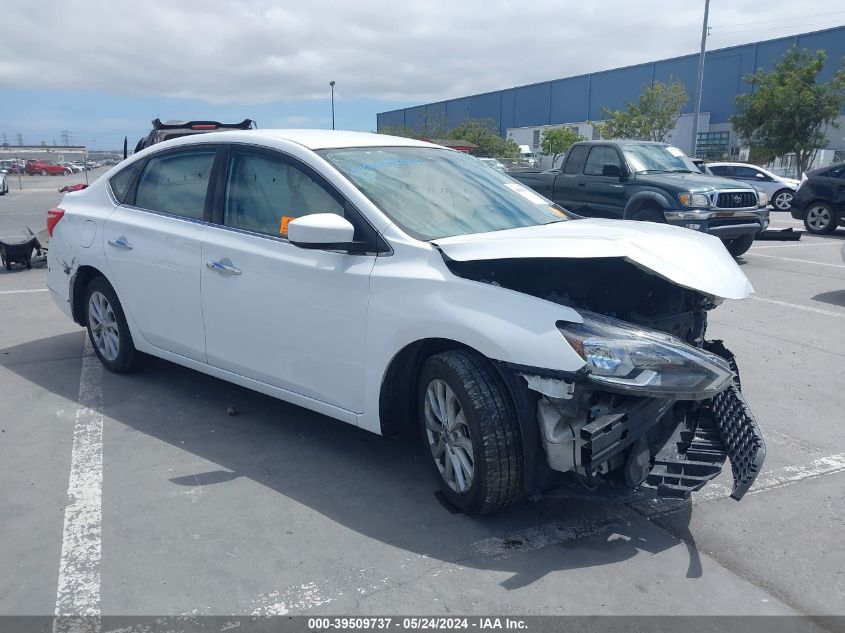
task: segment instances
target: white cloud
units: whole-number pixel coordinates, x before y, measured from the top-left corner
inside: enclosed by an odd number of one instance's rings
[[[12,89],[99,90],[117,94],[198,98],[213,103],[262,103],[324,98],[328,80],[337,80],[337,99],[366,98],[411,101],[435,100],[695,52],[698,47],[704,1],[684,0],[565,2],[554,0],[519,2],[499,0],[382,0],[350,1],[312,0],[295,4],[261,0],[147,1],[89,0],[85,2],[5,3],[0,51],[0,85]],[[712,48],[810,30],[845,22],[845,11],[830,11],[828,1],[771,0],[761,14],[759,0],[714,1],[711,6]]]

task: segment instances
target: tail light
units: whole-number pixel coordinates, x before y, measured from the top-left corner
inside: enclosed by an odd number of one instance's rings
[[[195,124],[191,126],[191,129],[196,130],[210,130],[217,129],[218,126],[215,124]]]
[[[52,237],[56,225],[62,218],[65,212],[62,208],[53,208],[48,210],[47,215],[47,230],[50,237]]]

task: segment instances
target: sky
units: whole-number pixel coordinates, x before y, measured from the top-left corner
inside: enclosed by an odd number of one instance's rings
[[[698,52],[705,0],[498,1],[494,0],[311,0],[294,2],[274,0],[86,0],[82,2],[0,0],[0,132],[13,145],[19,132],[27,144],[62,142],[62,131],[69,131],[71,143],[98,149],[117,149],[128,134],[131,146],[148,131],[151,119],[256,120],[260,127],[331,127],[330,80],[335,80],[335,125],[340,129],[371,131],[376,128],[376,113],[401,107]],[[825,0],[711,0],[709,49],[845,25],[845,6]]]

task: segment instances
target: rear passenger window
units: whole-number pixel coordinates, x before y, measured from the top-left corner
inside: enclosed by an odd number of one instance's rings
[[[587,150],[587,146],[579,145],[571,149],[565,165],[564,173],[569,174],[580,174],[582,169]]]
[[[618,155],[613,148],[605,146],[598,146],[592,148],[584,168],[584,175],[596,175],[601,176],[603,171],[604,164],[613,164],[621,167]]]
[[[110,179],[110,184],[113,194],[119,203],[124,203],[133,183],[137,176],[144,162],[143,160],[139,160],[126,167]]]
[[[243,150],[233,149],[230,155],[224,211],[224,225],[268,235],[287,236],[287,222],[301,216],[318,213],[332,213],[344,216],[343,204],[307,173],[280,157],[275,157]]]
[[[135,198],[135,206],[194,219],[203,219],[207,188],[215,155],[215,150],[191,151],[181,153],[170,153],[150,159],[140,177]]]
[[[729,176],[729,168],[726,166],[715,166],[711,165],[710,168],[711,172],[715,175],[724,176]]]

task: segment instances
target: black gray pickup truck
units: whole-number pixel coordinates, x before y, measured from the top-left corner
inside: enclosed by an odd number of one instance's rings
[[[681,149],[664,143],[619,140],[615,141],[591,141],[573,144],[559,169],[542,172],[511,172],[512,177],[570,211],[589,217],[640,220],[673,224],[720,237],[731,254],[737,257],[749,249],[756,234],[768,227],[769,219],[765,194],[746,184],[733,180],[702,174]]]

